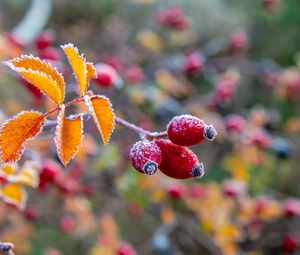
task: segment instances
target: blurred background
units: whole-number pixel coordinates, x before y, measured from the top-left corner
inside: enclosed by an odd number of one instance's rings
[[[88,60],[96,64],[98,77],[91,82],[90,88],[96,94],[103,94],[110,98],[117,116],[151,131],[163,131],[173,116],[184,114],[192,114],[214,125],[219,134],[213,142],[204,142],[191,148],[205,165],[206,173],[202,179],[175,180],[158,172],[152,176],[143,175],[130,166],[129,151],[139,137],[123,127],[117,127],[108,146],[104,147],[97,130],[91,120],[86,121],[83,145],[75,159],[65,169],[59,161],[53,140],[54,129],[46,129],[30,144],[21,160],[11,167],[20,172],[30,165],[37,173],[37,184],[23,191],[24,210],[20,210],[20,203],[3,198],[0,204],[0,240],[14,243],[14,253],[20,255],[60,255],[64,254],[113,255],[221,255],[300,254],[300,146],[300,33],[300,0],[75,0],[0,0],[0,60],[4,61],[24,54],[33,54],[50,62],[62,72],[67,83],[67,101],[78,96],[74,77],[60,46],[70,42],[75,44]],[[0,123],[23,110],[36,110],[44,112],[52,108],[53,104],[38,89],[0,64]],[[80,105],[69,113],[86,111]]]

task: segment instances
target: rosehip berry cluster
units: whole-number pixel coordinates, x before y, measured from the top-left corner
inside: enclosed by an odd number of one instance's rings
[[[167,176],[178,179],[184,179],[192,177],[202,177],[204,173],[204,167],[203,163],[199,161],[198,157],[188,148],[186,146],[196,145],[206,139],[212,141],[216,137],[217,133],[212,125],[208,125],[202,120],[190,115],[180,115],[182,116],[177,116],[172,119],[167,126],[167,135],[169,139],[156,139],[152,141],[145,140],[139,141],[133,145],[130,154],[131,163],[135,169],[142,173],[150,175],[154,174],[158,169]]]

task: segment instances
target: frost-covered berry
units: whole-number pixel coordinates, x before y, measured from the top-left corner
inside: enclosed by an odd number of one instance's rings
[[[213,140],[217,134],[217,133],[212,125],[206,125],[204,121],[196,117],[189,115],[180,115],[182,116],[177,116],[172,119],[169,123],[167,127],[168,138],[174,143],[178,145],[185,146],[189,146],[194,145],[199,143],[205,139],[209,140]]]
[[[186,147],[181,146],[174,144],[168,140],[156,140],[155,142],[159,147],[161,151],[162,155],[162,160],[159,166],[159,170],[168,176],[173,178],[180,179],[184,179],[192,177],[197,177],[199,178],[203,176],[204,172],[204,166],[193,152]]]
[[[130,152],[130,156],[131,162],[134,168],[140,172],[146,174],[151,175],[155,173],[162,159],[161,151],[159,147],[153,142],[144,140],[145,141],[139,141],[134,144]]]

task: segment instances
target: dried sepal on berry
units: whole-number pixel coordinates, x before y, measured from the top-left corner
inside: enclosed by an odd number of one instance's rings
[[[82,114],[74,119],[69,119],[65,118],[65,107],[66,106],[62,105],[57,119],[58,123],[56,128],[55,137],[55,142],[58,154],[59,157],[62,163],[66,166],[71,159],[76,155],[82,143],[83,133],[83,121]]]
[[[6,122],[2,127],[0,131],[0,155],[1,163],[11,163],[17,161],[21,156],[24,150],[24,146],[28,140],[36,137],[40,132],[45,120],[45,119],[42,113],[31,111],[22,112]]]
[[[115,125],[115,116],[110,100],[104,96],[89,96],[87,95],[84,97],[85,101],[86,105],[87,105],[95,123],[96,123],[98,129],[101,135],[104,145],[107,145],[113,132]]]
[[[216,137],[217,133],[212,125],[208,125],[202,120],[198,118],[191,115],[182,115],[174,117],[169,123],[167,127],[168,138],[174,143],[178,145],[185,146],[189,146],[197,144],[201,142],[206,139],[212,141]]]
[[[201,178],[204,174],[204,167],[203,163],[199,162],[198,158],[191,150],[186,147],[181,146],[174,144],[170,141],[161,139],[162,140],[156,140],[155,142],[159,147],[162,153],[162,160],[159,166],[159,170],[168,176],[173,178],[180,179],[184,179],[192,177],[197,178]]]
[[[31,55],[27,56],[28,55],[22,55],[21,57],[17,58],[4,62],[5,64],[20,75],[29,82],[38,88],[58,104],[60,104],[63,102],[65,95],[65,83],[62,74],[58,72],[56,68],[52,67],[51,64]]]
[[[131,162],[134,168],[140,172],[146,174],[151,175],[155,173],[162,159],[160,148],[153,142],[145,140],[141,141],[138,141],[133,145],[129,155],[130,155]]]

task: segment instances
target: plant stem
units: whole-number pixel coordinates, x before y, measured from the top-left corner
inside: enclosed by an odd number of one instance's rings
[[[166,131],[160,132],[151,132],[140,127],[121,118],[117,117],[115,119],[116,124],[117,124],[126,128],[130,130],[139,135],[141,139],[147,139],[151,140],[156,139],[165,138],[167,137],[167,133]],[[65,107],[84,101],[83,97],[79,98],[77,98],[71,101],[64,104]],[[44,128],[50,129],[57,124],[57,121],[54,121],[48,120],[44,126]],[[45,119],[48,116],[52,113],[59,110],[61,106],[57,106],[44,114]],[[91,114],[87,113],[86,113],[82,115],[87,117]],[[74,114],[76,115],[72,115],[72,117],[75,117],[79,114]]]

